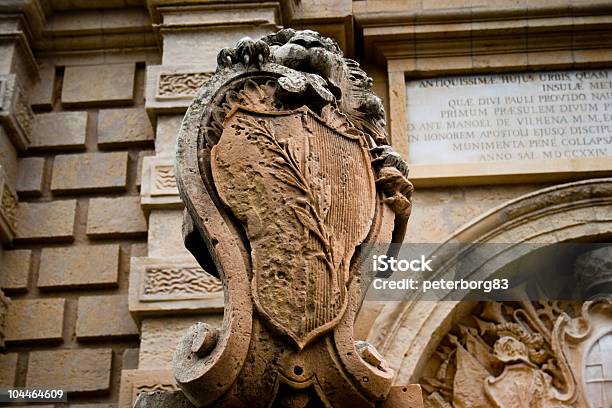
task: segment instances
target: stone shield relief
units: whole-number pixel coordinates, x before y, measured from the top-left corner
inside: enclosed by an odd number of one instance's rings
[[[412,187],[407,178],[407,165],[387,143],[382,103],[370,90],[372,82],[356,63],[343,57],[335,42],[312,31],[297,32],[287,29],[258,40],[245,39],[219,53],[217,71],[201,89],[185,115],[178,141],[176,174],[179,191],[186,206],[184,229],[185,244],[205,270],[221,279],[225,298],[223,325],[217,329],[202,323],[193,326],[179,343],[174,360],[176,381],[191,404],[200,407],[277,406],[374,407],[392,401],[391,385],[395,374],[370,344],[353,339],[353,323],[362,301],[362,282],[359,273],[358,250],[363,243],[401,241],[410,212]]]
[[[259,313],[278,330],[288,336],[301,348],[318,335],[327,331],[337,323],[346,308],[350,261],[357,245],[364,240],[370,228],[375,208],[375,186],[368,153],[359,137],[341,133],[332,128],[308,108],[275,113],[251,111],[239,107],[228,115],[220,141],[212,150],[212,173],[219,195],[245,228],[251,247],[253,277],[252,282],[252,296]]]

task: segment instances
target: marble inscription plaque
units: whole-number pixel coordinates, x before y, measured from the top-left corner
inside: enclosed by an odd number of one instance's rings
[[[468,76],[442,77],[407,81],[407,114],[409,150],[409,162],[416,164],[439,164],[536,160],[612,157],[612,70],[590,70],[586,71],[537,72]]]

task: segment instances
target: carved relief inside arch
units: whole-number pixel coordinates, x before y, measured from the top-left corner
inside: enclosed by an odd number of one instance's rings
[[[593,362],[584,366],[583,359],[592,347],[606,347],[606,340],[598,344],[596,331],[612,330],[612,301],[607,299],[582,304],[556,301],[522,302],[481,302],[470,315],[454,327],[440,344],[420,381],[426,394],[426,406],[439,408],[464,407],[514,407],[521,408],[538,407],[549,408],[589,406],[588,401],[598,407],[592,397],[610,382],[592,372],[612,363],[610,355],[593,354]],[[606,398],[598,393],[597,398]]]

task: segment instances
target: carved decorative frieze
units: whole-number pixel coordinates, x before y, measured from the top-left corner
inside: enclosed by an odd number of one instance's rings
[[[212,77],[213,73],[209,72],[203,72],[201,67],[193,66],[178,66],[161,65],[157,66],[147,66],[146,109],[153,112],[176,113],[184,112],[187,108],[202,85]]]
[[[7,181],[5,172],[0,164],[0,242],[6,243],[12,241],[15,234],[17,221],[16,217],[17,207],[17,196]]]
[[[193,97],[204,84],[207,81],[212,77],[213,73],[203,72],[188,72],[184,73],[160,73],[158,78],[157,95],[157,99],[172,99]]]
[[[19,85],[15,74],[0,75],[0,121],[6,126],[8,134],[16,147],[21,151],[25,151],[30,141],[30,136],[32,125],[34,115],[30,107],[24,92]]]
[[[206,272],[200,267],[147,267],[145,271],[142,299],[144,301],[156,300],[169,298],[173,299],[184,298],[188,299],[193,298],[197,298],[203,294],[221,292],[222,290],[222,285],[220,281]]]
[[[144,207],[153,208],[182,208],[183,204],[178,192],[175,175],[174,159],[170,157],[149,156],[143,158],[141,194],[141,203]]]
[[[168,258],[160,259],[141,257],[131,258],[129,305],[131,312],[138,318],[145,315],[173,314],[188,311],[193,312],[198,311],[205,312],[214,310],[218,311],[223,308],[223,295],[221,282],[195,263],[193,259],[177,258]]]

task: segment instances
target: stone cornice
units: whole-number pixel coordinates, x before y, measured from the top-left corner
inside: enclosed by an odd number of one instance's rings
[[[583,4],[560,7],[543,6],[539,7],[495,8],[462,8],[451,10],[415,10],[407,12],[370,12],[357,8],[355,12],[355,21],[362,30],[366,57],[375,58],[382,62],[386,60],[455,56],[492,55],[520,52],[608,48],[612,37],[612,5],[608,2],[596,2],[589,4]]]

